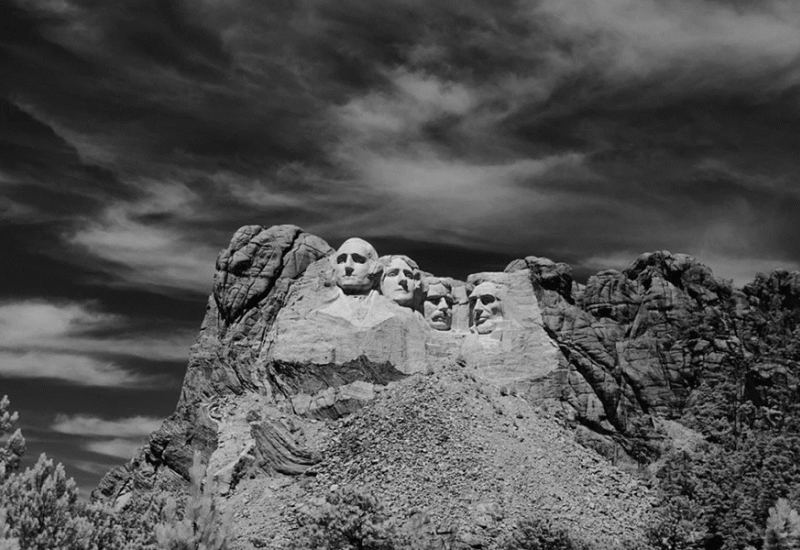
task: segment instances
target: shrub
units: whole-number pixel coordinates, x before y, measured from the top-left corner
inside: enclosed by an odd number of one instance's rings
[[[565,530],[555,527],[548,522],[537,518],[531,518],[519,522],[502,545],[502,550],[589,550],[590,548],[587,544],[573,539]]]
[[[21,547],[26,550],[51,550],[81,548],[81,541],[87,538],[93,527],[87,520],[76,513],[78,491],[74,480],[67,479],[62,464],[54,465],[53,461],[42,454],[35,465],[21,473],[10,475],[0,486],[0,500],[6,507],[9,531],[18,539]]]
[[[18,539],[10,537],[9,528],[6,523],[6,517],[7,513],[5,508],[0,508],[0,550],[20,550]]]
[[[291,550],[305,550],[311,548],[318,550],[392,550],[406,546],[406,542],[396,531],[382,505],[374,496],[351,488],[342,488],[330,493],[323,504],[317,510],[306,512],[301,519],[301,528],[290,545]]]
[[[18,470],[21,458],[25,451],[25,441],[19,429],[12,432],[18,418],[17,412],[10,413],[8,409],[10,403],[7,396],[3,396],[0,400],[0,440],[5,439],[5,444],[0,447],[0,482],[9,474]],[[12,434],[7,437],[7,434]]]
[[[230,523],[230,514],[222,514],[214,499],[215,483],[211,476],[204,477],[206,470],[202,463],[200,453],[196,452],[190,473],[191,483],[191,494],[186,506],[184,517],[180,519],[177,513],[177,503],[173,497],[168,497],[163,510],[164,522],[157,525],[155,531],[159,549],[164,550],[223,550],[227,548]]]
[[[699,519],[701,512],[699,505],[688,499],[681,497],[674,497],[664,501],[651,526],[647,531],[647,538],[652,548],[659,550],[688,550],[701,547],[701,542],[705,537],[705,532]]]
[[[78,490],[74,480],[67,478],[63,467],[42,454],[34,466],[19,473],[19,461],[24,451],[24,439],[17,428],[0,448],[0,502],[5,507],[0,510],[0,550],[142,550],[153,549],[155,540],[152,531],[155,513],[151,512],[136,514],[119,514],[99,504],[86,505],[78,501]],[[0,401],[0,435],[11,433],[19,415],[8,412],[9,400],[4,396]]]
[[[800,549],[800,515],[792,508],[786,499],[779,499],[774,507],[770,508],[765,531],[764,542],[764,550],[795,550]]]

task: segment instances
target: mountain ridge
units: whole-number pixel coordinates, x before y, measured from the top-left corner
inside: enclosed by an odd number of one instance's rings
[[[244,226],[218,258],[215,283],[198,339],[193,347],[177,410],[150,439],[149,443],[127,465],[109,472],[92,496],[120,507],[136,494],[167,486],[172,471],[187,479],[194,452],[199,450],[218,477],[224,494],[235,501],[239,484],[254,479],[305,479],[331,456],[330,447],[318,442],[313,445],[303,439],[314,423],[336,423],[349,415],[368,414],[378,401],[423,377],[453,375],[460,370],[497,393],[496,399],[520,399],[530,410],[522,416],[550,423],[554,417],[577,441],[619,464],[647,464],[675,446],[668,423],[677,421],[705,368],[724,360],[735,344],[733,335],[698,349],[684,333],[696,314],[725,307],[742,313],[779,294],[787,307],[796,307],[800,292],[800,273],[776,272],[765,279],[774,282],[775,293],[752,285],[736,290],[690,256],[662,251],[640,255],[625,271],[605,270],[589,278],[584,286],[573,281],[569,265],[531,256],[510,263],[504,273],[487,276],[517,289],[510,303],[529,302],[534,320],[518,331],[517,347],[488,352],[485,343],[455,354],[451,335],[421,338],[410,314],[387,309],[388,329],[376,335],[322,319],[321,332],[290,332],[304,329],[330,287],[325,270],[333,250],[322,240],[294,226]],[[333,347],[341,352],[331,361],[287,361],[279,359],[283,343],[293,341],[287,334],[302,335],[294,357],[302,357],[307,345],[316,345],[321,358]],[[454,281],[455,309],[467,307],[467,282]],[[503,374],[515,374],[503,383],[485,367],[498,360]],[[524,361],[510,360],[532,345],[536,351]],[[535,377],[518,369],[539,362]],[[573,525],[576,532],[587,534],[588,524]],[[642,503],[649,502],[646,487],[642,487]]]

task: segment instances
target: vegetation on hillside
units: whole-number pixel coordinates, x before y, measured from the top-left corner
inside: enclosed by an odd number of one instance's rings
[[[765,529],[776,499],[784,499],[779,512],[800,503],[800,314],[794,294],[787,293],[782,275],[771,276],[760,275],[743,292],[697,314],[688,324],[684,335],[689,349],[697,354],[712,346],[725,349],[722,361],[700,366],[696,379],[697,383],[683,411],[681,422],[703,434],[707,441],[694,451],[672,454],[660,472],[664,521],[653,528],[653,542],[664,548],[742,549],[767,547]]]
[[[20,471],[20,461],[25,449],[24,439],[15,425],[19,415],[9,412],[9,400],[4,396],[0,402],[0,470],[0,550],[224,550],[227,546],[227,530],[231,522],[220,514],[213,496],[214,488],[210,480],[203,481],[204,468],[197,456],[193,467],[191,495],[180,512],[173,496],[163,495],[146,502],[140,501],[119,513],[97,503],[88,504],[78,501],[78,490],[74,480],[67,478],[63,467],[42,454],[34,466]]]

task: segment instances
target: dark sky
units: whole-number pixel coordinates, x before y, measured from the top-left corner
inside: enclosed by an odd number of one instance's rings
[[[20,412],[32,459],[43,450],[62,462],[86,489],[111,465],[122,463],[175,406],[190,346],[202,320],[216,256],[239,225],[294,223],[336,245],[351,235],[369,239],[381,253],[407,253],[429,272],[462,277],[471,272],[500,269],[513,258],[534,254],[573,264],[577,273],[625,267],[641,252],[664,249],[695,255],[721,276],[743,284],[757,272],[800,265],[800,87],[800,4],[793,0],[333,0],[125,0],[103,3],[85,0],[0,0],[0,341],[0,390]]]

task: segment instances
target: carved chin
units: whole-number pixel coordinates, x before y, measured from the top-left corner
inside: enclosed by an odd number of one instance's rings
[[[442,319],[437,319],[435,320],[429,320],[429,324],[433,329],[443,331],[451,329],[451,324],[448,320]]]
[[[390,294],[386,297],[398,304],[405,307],[409,307],[413,304],[414,296],[413,292],[400,291],[391,292]]]
[[[493,320],[485,319],[485,320],[477,320],[474,326],[475,331],[479,334],[488,334],[492,332],[496,328],[496,324]]]
[[[358,293],[367,292],[372,287],[371,281],[367,280],[352,278],[342,278],[338,283],[339,287],[346,293]]]

